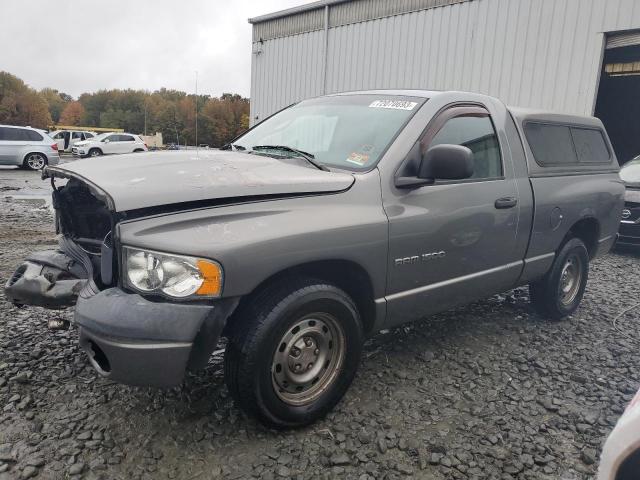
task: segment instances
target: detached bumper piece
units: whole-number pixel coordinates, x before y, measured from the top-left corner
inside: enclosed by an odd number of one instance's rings
[[[88,275],[84,265],[61,251],[48,250],[34,253],[28,257],[18,267],[5,286],[5,294],[10,301],[17,305],[33,305],[53,309],[59,309],[74,305],[79,294],[88,282]]]
[[[79,297],[75,312],[75,322],[80,326],[80,345],[87,354],[92,365],[100,375],[121,383],[137,386],[171,387],[181,384],[186,370],[193,370],[204,367],[219,338],[229,313],[238,301],[221,301],[214,304],[200,304],[153,301],[133,293],[128,293],[118,288],[110,288],[88,298]]]

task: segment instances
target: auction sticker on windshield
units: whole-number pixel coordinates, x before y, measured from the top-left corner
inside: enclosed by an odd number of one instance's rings
[[[413,110],[417,104],[417,102],[406,101],[398,100],[376,100],[369,105],[370,108],[381,108],[401,110]]]
[[[369,161],[369,155],[361,153],[355,152],[353,152],[346,160],[346,161],[357,165],[362,167],[363,166]]]

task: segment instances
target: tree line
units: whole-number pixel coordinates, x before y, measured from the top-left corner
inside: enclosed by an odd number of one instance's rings
[[[47,129],[54,125],[68,125],[89,127],[120,128],[132,133],[139,134],[161,132],[165,143],[195,144],[196,105],[198,124],[198,143],[219,146],[229,141],[249,127],[249,100],[237,94],[225,93],[218,97],[188,94],[182,91],[163,88],[153,92],[129,89],[124,90],[114,89],[82,94],[76,99],[65,93],[52,88],[45,88],[39,91],[30,87],[17,77],[7,72],[0,71],[0,123]]]

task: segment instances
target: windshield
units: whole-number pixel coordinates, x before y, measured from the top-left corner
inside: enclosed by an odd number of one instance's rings
[[[636,158],[626,164],[621,168],[620,173],[620,177],[625,183],[629,185],[640,186],[640,157],[636,157]]]
[[[233,142],[234,146],[242,150],[253,151],[254,147],[275,146],[284,146],[311,154],[317,163],[350,170],[367,170],[373,167],[398,133],[426,100],[425,98],[388,95],[343,95],[324,97],[303,101],[272,116]],[[282,149],[270,149],[258,148],[260,154],[296,157],[298,153]]]

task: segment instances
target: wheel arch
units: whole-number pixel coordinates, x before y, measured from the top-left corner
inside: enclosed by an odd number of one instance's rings
[[[376,312],[373,282],[365,268],[353,260],[335,259],[313,261],[289,267],[279,271],[260,282],[249,294],[242,297],[239,304],[234,313],[241,310],[242,305],[252,301],[252,298],[267,286],[282,281],[298,277],[312,278],[332,284],[345,291],[354,301],[360,314],[365,334],[370,333],[375,326]],[[227,326],[235,323],[229,319]]]
[[[36,150],[27,150],[27,152],[23,155],[22,162],[22,163],[26,162],[27,157],[32,154],[37,154],[42,155],[45,159],[46,164],[48,164],[49,159],[47,155],[44,152]]]
[[[577,238],[583,241],[587,249],[590,259],[592,259],[596,256],[598,249],[598,244],[600,233],[600,222],[594,217],[586,217],[579,220],[572,225],[560,246],[559,249],[571,238]]]

